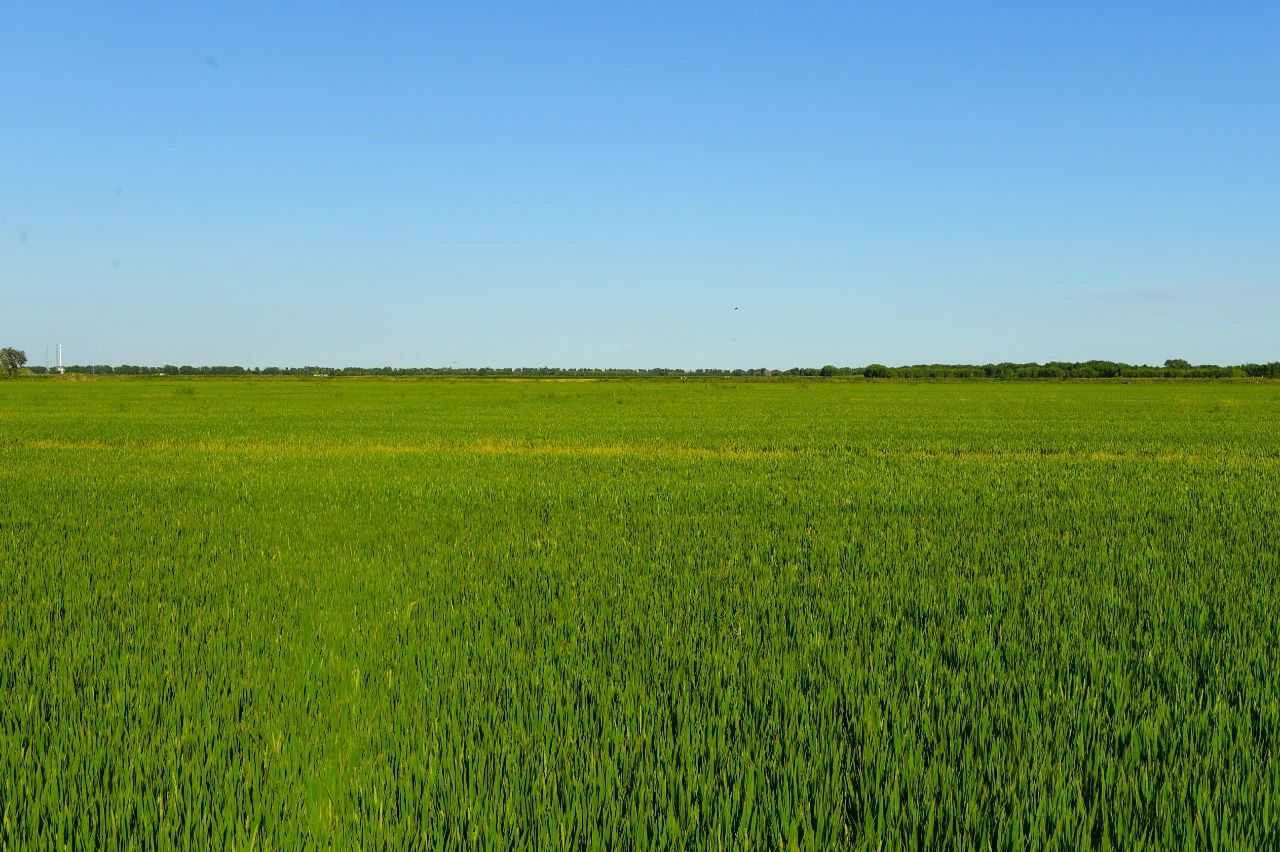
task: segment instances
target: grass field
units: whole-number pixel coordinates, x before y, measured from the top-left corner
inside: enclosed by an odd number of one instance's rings
[[[1276,848],[1280,837],[1280,383],[994,384],[290,380],[0,381],[0,848],[589,848]]]

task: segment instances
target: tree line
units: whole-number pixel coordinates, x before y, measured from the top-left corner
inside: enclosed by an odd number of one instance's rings
[[[876,363],[860,367],[794,367],[783,370],[765,368],[743,369],[705,369],[687,370],[676,368],[628,369],[534,367],[506,368],[421,367],[413,368],[326,367],[319,366],[247,368],[239,366],[143,365],[74,365],[63,368],[67,373],[148,376],[276,376],[317,377],[382,376],[402,377],[419,376],[517,378],[763,377],[858,377],[870,379],[1086,379],[1187,378],[1195,379],[1258,378],[1280,379],[1280,361],[1223,366],[1210,364],[1194,365],[1183,359],[1169,359],[1159,366],[1131,364],[1101,360],[1075,362],[959,364],[926,364],[891,366]],[[6,349],[13,357],[0,356],[0,368],[9,375],[17,373],[26,359],[19,350]],[[38,375],[57,370],[33,365],[28,372]]]

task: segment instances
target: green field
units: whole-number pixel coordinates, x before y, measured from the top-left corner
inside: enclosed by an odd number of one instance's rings
[[[46,380],[0,381],[0,848],[590,848],[1280,848],[1280,383],[951,383],[655,381]]]

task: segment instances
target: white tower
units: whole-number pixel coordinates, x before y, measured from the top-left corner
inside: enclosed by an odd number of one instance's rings
[[[62,359],[62,346],[59,342],[57,345],[57,370],[59,374],[64,374],[65,370]]]

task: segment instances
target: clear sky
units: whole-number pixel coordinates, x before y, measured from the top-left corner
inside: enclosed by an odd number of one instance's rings
[[[13,3],[6,4],[0,29],[0,345],[16,345],[41,364],[45,346],[63,342],[69,362],[270,365],[768,367],[1105,358],[1155,364],[1171,356],[1218,363],[1280,360],[1280,7],[1275,3],[581,3]]]

